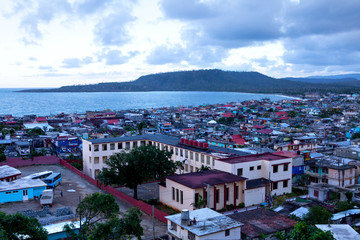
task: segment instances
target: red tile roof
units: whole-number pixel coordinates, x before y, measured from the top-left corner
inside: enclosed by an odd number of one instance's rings
[[[290,157],[286,157],[274,154],[275,153],[264,153],[262,154],[258,154],[242,156],[238,156],[229,158],[217,159],[217,161],[219,161],[226,162],[230,164],[234,164],[238,163],[255,161],[262,160],[272,161],[286,159]]]

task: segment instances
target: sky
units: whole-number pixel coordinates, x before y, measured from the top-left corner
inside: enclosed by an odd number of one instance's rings
[[[273,77],[296,77],[316,75],[330,75],[360,72],[360,0],[177,0],[2,0],[0,11],[0,88],[34,88],[135,80],[140,76],[155,73],[184,70],[209,69],[219,69],[235,71],[257,71]]]

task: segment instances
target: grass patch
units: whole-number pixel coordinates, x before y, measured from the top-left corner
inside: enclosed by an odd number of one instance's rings
[[[157,209],[167,213],[167,214],[171,215],[175,214],[180,213],[180,212],[167,206],[160,203],[156,205],[155,204],[155,208],[157,208]]]

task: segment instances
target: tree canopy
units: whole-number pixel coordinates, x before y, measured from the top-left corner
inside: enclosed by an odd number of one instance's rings
[[[158,149],[154,146],[147,145],[149,146],[143,146],[132,149],[130,153],[118,153],[110,157],[106,162],[108,167],[103,169],[97,176],[100,181],[107,185],[123,185],[134,190],[134,198],[137,199],[137,186],[150,180],[163,180],[165,176],[174,174],[180,163],[175,163],[170,160],[171,154],[170,152]]]
[[[300,223],[296,224],[294,228],[286,239],[295,240],[336,240],[333,236],[330,231],[322,231],[322,230],[315,227],[316,226],[309,225],[303,222],[298,222]]]
[[[141,211],[137,208],[132,208],[127,211],[123,218],[120,218],[119,206],[117,204],[114,197],[109,194],[94,193],[94,194],[86,196],[81,203],[77,206],[76,213],[81,219],[85,219],[81,226],[81,228],[78,233],[74,232],[74,225],[68,225],[64,227],[69,237],[75,240],[80,240],[87,239],[91,240],[104,239],[128,239],[132,236],[136,236],[139,240],[143,234],[143,229],[141,226]]]
[[[332,213],[329,212],[324,208],[320,206],[315,206],[311,208],[310,208],[309,212],[304,216],[304,220],[309,224],[327,224],[329,220],[332,216]]]
[[[42,240],[47,239],[47,232],[38,221],[36,218],[28,217],[24,215],[19,213],[13,214],[7,214],[0,211],[0,239],[5,240],[14,240],[27,239]]]

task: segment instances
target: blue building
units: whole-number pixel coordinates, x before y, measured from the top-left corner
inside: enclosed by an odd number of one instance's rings
[[[21,201],[25,201],[31,199],[35,197],[40,197],[42,193],[43,190],[45,190],[47,185],[41,180],[39,179],[33,179],[22,178],[9,182],[0,182],[0,203],[12,202]]]
[[[79,153],[80,149],[81,141],[77,136],[59,136],[55,141],[54,146],[55,144],[55,150],[58,156],[59,155],[66,155]]]

